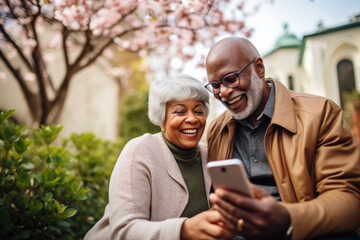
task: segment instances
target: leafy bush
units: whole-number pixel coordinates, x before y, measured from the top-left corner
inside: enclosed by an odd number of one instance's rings
[[[345,92],[343,93],[344,99],[344,117],[348,124],[351,126],[354,124],[354,120],[352,121],[351,119],[354,114],[355,110],[360,108],[360,92],[355,89],[356,90],[354,90],[350,92]]]
[[[87,194],[87,201],[79,202],[74,203],[74,207],[78,210],[79,214],[77,214],[68,221],[72,229],[68,229],[68,235],[73,239],[77,238],[82,239],[85,234],[102,216],[104,212],[106,204],[108,203],[108,187],[111,173],[118,156],[124,145],[123,141],[112,142],[99,139],[92,133],[83,133],[81,134],[72,134],[70,138],[63,140],[63,146],[68,149],[71,149],[72,155],[76,162],[75,168],[76,168],[78,177],[82,179],[83,187],[90,190]]]
[[[63,127],[59,125],[42,126],[37,130],[26,129],[25,125],[18,125],[6,120],[13,114],[14,110],[5,112],[0,112],[0,239],[81,239],[93,224],[102,216],[107,200],[108,183],[113,166],[123,146],[121,141],[114,143],[98,139],[93,133],[79,134],[74,134],[68,139],[64,139],[61,146],[53,143]]]

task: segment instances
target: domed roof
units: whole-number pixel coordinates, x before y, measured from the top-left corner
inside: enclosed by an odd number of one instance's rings
[[[284,25],[284,34],[282,34],[276,42],[275,47],[274,45],[274,50],[281,48],[298,47],[300,46],[301,42],[295,35],[288,32],[288,25],[286,22]]]

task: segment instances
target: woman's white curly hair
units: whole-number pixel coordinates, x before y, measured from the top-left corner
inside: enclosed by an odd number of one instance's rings
[[[148,115],[151,122],[156,125],[160,127],[164,125],[166,112],[166,105],[168,102],[173,100],[178,101],[183,101],[189,99],[194,99],[202,102],[204,107],[205,117],[207,117],[209,113],[209,92],[205,88],[203,84],[197,79],[185,74],[180,74],[169,79],[163,80],[156,80],[152,82],[150,88],[149,92],[148,111]]]

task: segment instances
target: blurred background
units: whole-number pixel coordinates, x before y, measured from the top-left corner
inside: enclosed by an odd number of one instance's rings
[[[85,234],[101,217],[108,200],[108,186],[111,173],[118,156],[127,141],[148,132],[152,133],[159,132],[160,128],[151,124],[147,116],[147,107],[149,84],[155,79],[166,80],[169,76],[179,73],[190,74],[206,84],[205,57],[212,44],[225,37],[238,36],[249,38],[258,49],[264,60],[266,77],[271,77],[279,81],[292,90],[320,95],[330,98],[344,109],[344,118],[351,127],[355,137],[360,140],[360,0],[221,0],[217,1],[199,0],[163,1],[157,0],[74,0],[70,1],[50,0],[7,1],[0,0],[0,225],[0,239],[82,239]],[[224,107],[211,96],[211,108],[208,123],[224,111]]]
[[[201,10],[202,2],[189,0],[163,7],[159,1],[149,1],[157,4],[158,11],[152,6],[137,10],[146,12],[148,19],[142,23],[149,29],[139,33],[134,30],[139,19],[134,18],[125,22],[118,18],[109,22],[104,16],[108,18],[120,15],[126,8],[120,4],[115,6],[120,12],[109,11],[109,6],[103,5],[101,11],[85,14],[89,8],[86,4],[77,8],[78,12],[83,11],[83,17],[78,17],[74,7],[58,4],[45,4],[42,9],[42,19],[36,23],[37,39],[33,37],[34,33],[24,30],[6,15],[4,2],[1,15],[3,24],[0,44],[2,55],[0,63],[0,110],[16,109],[13,119],[30,127],[37,127],[41,124],[57,123],[65,126],[60,136],[68,136],[73,132],[86,132],[91,131],[101,138],[115,140],[123,134],[130,134],[130,138],[148,130],[142,128],[146,119],[146,96],[149,83],[155,79],[164,79],[179,72],[190,74],[202,81],[206,82],[206,73],[204,67],[204,59],[211,44],[224,37],[232,35],[248,37],[258,49],[264,59],[267,77],[272,77],[280,81],[293,90],[311,93],[329,97],[344,108],[343,94],[360,88],[360,25],[359,21],[360,0],[291,0],[224,1],[220,4],[214,1],[215,11],[203,18],[215,26],[206,32],[201,29],[201,19],[192,18],[190,14]],[[166,33],[159,31],[152,23],[165,20],[159,18],[163,10],[168,15],[167,22],[173,29]],[[223,106],[212,99],[212,107],[209,121],[224,111]],[[193,28],[193,35],[174,29],[180,25]],[[7,34],[22,43],[13,44]],[[38,42],[40,51],[31,51]],[[27,26],[29,20],[28,16],[21,24]],[[123,32],[126,27],[128,32],[134,31],[127,35]],[[66,52],[61,42],[66,41]],[[80,25],[89,20],[90,25]]]

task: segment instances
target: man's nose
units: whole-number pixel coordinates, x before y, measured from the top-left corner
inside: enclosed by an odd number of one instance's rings
[[[233,88],[226,87],[224,84],[220,84],[220,89],[219,96],[222,98],[226,98],[232,93],[233,89]]]

